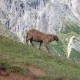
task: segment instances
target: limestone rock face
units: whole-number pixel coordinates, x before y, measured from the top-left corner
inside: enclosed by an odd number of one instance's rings
[[[23,39],[22,34],[27,28],[27,30],[33,28],[35,28],[41,31],[49,33],[53,33],[56,34],[58,30],[59,31],[60,31],[62,27],[61,26],[63,23],[63,19],[69,19],[67,18],[74,20],[72,19],[76,20],[79,20],[80,18],[80,7],[79,3],[80,5],[80,0],[0,0],[0,18],[1,24],[2,22],[5,26],[6,27],[16,34],[20,39],[22,41]]]

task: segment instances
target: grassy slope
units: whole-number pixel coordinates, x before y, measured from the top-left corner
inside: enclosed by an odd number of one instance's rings
[[[45,72],[45,76],[37,78],[40,80],[80,80],[80,64],[75,63],[61,57],[53,56],[51,56],[44,52],[38,50],[26,45],[24,45],[21,43],[14,41],[11,40],[7,38],[0,36],[0,65],[5,66],[11,71],[23,73],[25,73],[28,71],[26,70],[25,72],[25,70],[27,66],[27,64],[36,65],[34,66],[41,67]]]
[[[74,36],[79,37],[80,35],[80,25],[79,27],[80,24],[77,22],[69,21],[65,21],[67,22],[64,22],[63,28],[65,28],[60,31],[62,32],[59,32],[58,36],[60,40],[60,41],[56,43],[57,42],[53,42],[50,46],[50,48],[54,54],[60,55],[66,57],[67,55],[67,48],[69,40],[72,36]],[[78,61],[80,62],[80,52],[76,51],[77,50],[72,50],[71,54],[69,59],[73,60]],[[52,48],[53,46],[53,50]]]

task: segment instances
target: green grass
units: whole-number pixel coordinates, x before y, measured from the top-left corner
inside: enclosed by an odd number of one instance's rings
[[[65,57],[67,56],[67,49],[69,41],[72,36],[76,36],[76,38],[80,36],[80,25],[79,27],[80,23],[75,21],[65,20],[63,24],[63,28],[65,28],[61,30],[57,35],[59,37],[60,41],[56,42],[52,42],[49,46],[49,47],[53,54],[57,54],[59,57],[59,55]],[[79,52],[75,50],[73,48],[69,59],[79,62],[80,62],[80,58],[79,55],[80,57],[80,52]],[[80,44],[80,42],[78,42],[76,41],[77,44]],[[52,47],[53,47],[53,48],[52,49]]]
[[[0,36],[0,64],[1,66],[5,66],[9,71],[14,72],[18,72],[22,74],[27,74],[28,70],[27,72],[27,68],[26,70],[28,64],[29,64],[39,67],[44,70],[45,74],[45,76],[38,77],[38,79],[36,80],[80,80],[80,64],[75,62],[70,61],[63,57],[59,57],[55,55],[53,56],[54,55],[50,55],[47,53],[34,48],[23,44],[19,42],[11,40],[2,36]]]

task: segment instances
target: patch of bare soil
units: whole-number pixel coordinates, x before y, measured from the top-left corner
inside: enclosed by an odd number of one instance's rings
[[[19,74],[11,73],[7,76],[4,76],[0,75],[0,80],[37,80],[33,77],[29,76],[24,76]]]
[[[14,73],[9,73],[5,70],[7,69],[3,67],[0,67],[0,80],[35,80],[37,79],[33,76],[29,76],[31,75],[24,76],[20,74]]]
[[[1,67],[0,65],[0,75],[4,76],[8,76],[9,74],[6,69],[5,67]]]
[[[44,75],[44,71],[40,68],[32,65],[28,65],[28,67],[27,67],[30,73],[36,76],[43,76]]]

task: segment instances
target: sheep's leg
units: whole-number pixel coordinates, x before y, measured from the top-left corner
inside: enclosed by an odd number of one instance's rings
[[[26,38],[26,42],[28,46],[28,42],[31,38],[31,36],[27,36]]]
[[[34,43],[33,45],[32,40],[30,40],[30,42],[34,48]]]
[[[44,42],[44,46],[45,46],[48,52],[49,53],[50,53],[49,48],[47,46],[48,43],[46,42]]]
[[[41,50],[41,46],[43,42],[40,42],[39,50]]]
[[[45,46],[48,52],[49,53],[50,53],[49,48],[46,46],[48,45]]]

